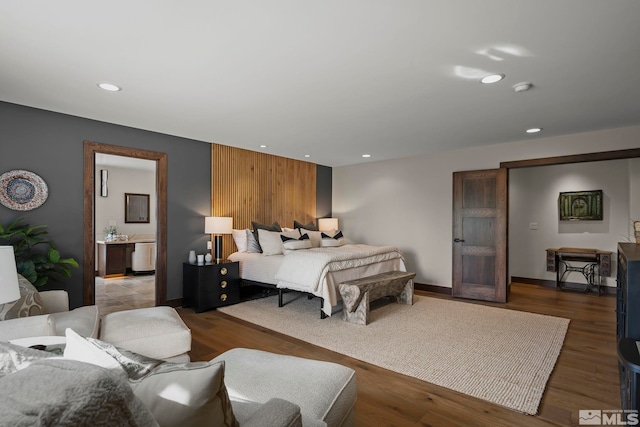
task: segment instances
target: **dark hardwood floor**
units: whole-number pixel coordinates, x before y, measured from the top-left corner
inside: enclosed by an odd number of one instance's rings
[[[422,381],[386,370],[231,317],[215,311],[196,314],[190,309],[178,308],[178,312],[192,331],[193,343],[191,354],[192,360],[208,360],[231,348],[245,347],[339,363],[357,370],[358,398],[356,405],[356,426],[535,426],[552,425],[563,426],[578,425],[578,410],[583,409],[620,409],[620,399],[616,352],[615,309],[615,297],[559,291],[535,285],[513,284],[507,304],[476,303],[567,318],[571,321],[559,359],[547,385],[537,416],[528,416]],[[417,291],[421,295],[437,298],[452,299],[446,295]]]

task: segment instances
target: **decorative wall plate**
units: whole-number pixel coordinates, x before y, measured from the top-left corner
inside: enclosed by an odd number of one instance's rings
[[[28,211],[39,207],[45,202],[48,196],[48,188],[44,180],[39,176],[32,172],[24,170],[14,170],[0,174],[0,204],[10,209],[20,211]]]

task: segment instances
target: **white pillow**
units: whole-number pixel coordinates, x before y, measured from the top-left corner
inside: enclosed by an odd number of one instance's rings
[[[282,240],[283,240],[284,253],[285,255],[300,249],[311,249],[312,245],[308,235],[306,234],[298,238],[291,237],[287,236],[283,236]]]
[[[126,381],[128,378],[127,373],[117,361],[109,355],[104,352],[68,327],[65,331],[66,343],[63,355],[66,358],[103,367],[113,372]]]
[[[321,233],[324,233],[323,232],[304,229],[300,229],[300,233],[303,234],[308,234],[310,238],[313,247],[321,247],[321,239],[322,241]],[[328,231],[324,231],[325,234],[332,236],[338,231],[336,230],[332,230]]]
[[[341,231],[334,232],[336,233],[328,232],[321,232],[321,247],[339,247],[345,245],[345,240]]]
[[[295,230],[291,232],[281,232],[269,231],[261,229],[258,229],[259,240],[263,255],[274,255],[283,254],[284,248],[281,237],[279,236],[283,235],[287,237],[291,237],[296,238],[299,233]]]
[[[233,239],[236,245],[238,252],[247,252],[247,238],[246,229],[240,230],[233,229],[232,232]]]

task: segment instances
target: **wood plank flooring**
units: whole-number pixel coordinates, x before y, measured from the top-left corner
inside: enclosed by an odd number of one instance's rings
[[[356,426],[565,426],[578,425],[578,410],[583,409],[621,409],[617,367],[615,319],[615,297],[561,291],[529,284],[513,284],[508,303],[502,304],[471,302],[492,306],[569,318],[571,321],[561,354],[549,381],[537,416],[528,416],[422,381],[386,370],[231,317],[215,311],[196,314],[190,309],[177,308],[186,324],[191,328],[193,337],[192,360],[208,360],[231,348],[245,347],[339,363],[357,370],[358,398],[356,405]],[[437,298],[452,299],[446,295],[417,291],[421,295]]]

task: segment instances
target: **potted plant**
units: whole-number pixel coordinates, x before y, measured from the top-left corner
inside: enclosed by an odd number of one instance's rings
[[[55,280],[62,276],[71,278],[71,268],[80,266],[74,258],[62,258],[52,241],[46,238],[48,233],[45,229],[47,225],[41,225],[33,227],[24,222],[24,217],[5,225],[0,224],[0,245],[13,245],[16,261],[17,271],[35,286],[42,286],[48,283],[49,279]]]

